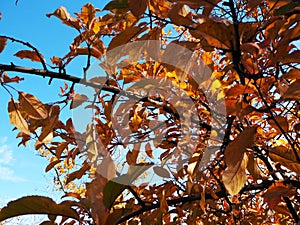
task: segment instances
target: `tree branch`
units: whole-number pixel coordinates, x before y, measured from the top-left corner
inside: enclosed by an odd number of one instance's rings
[[[101,89],[115,94],[119,94],[137,99],[140,99],[137,95],[127,91],[121,90],[120,88],[111,86],[104,84],[97,83],[82,79],[78,77],[66,74],[44,70],[31,68],[23,67],[12,65],[0,64],[0,70],[7,71],[19,72],[21,73],[28,74],[45,77],[49,77],[49,78],[62,80],[66,81],[70,81],[77,84],[80,83],[80,84],[95,88]]]

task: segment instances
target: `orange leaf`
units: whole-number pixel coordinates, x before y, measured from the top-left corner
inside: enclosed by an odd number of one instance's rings
[[[22,92],[19,92],[19,97],[20,105],[25,112],[27,113],[30,118],[38,120],[41,119],[46,119],[48,116],[48,112],[44,104],[39,101],[36,97],[30,94]]]
[[[40,57],[38,56],[36,52],[35,51],[27,50],[21,50],[14,54],[14,56],[18,57],[22,59],[24,58],[29,59],[36,62],[41,62],[41,59],[39,59],[41,58],[39,57],[44,58],[40,53]]]
[[[142,28],[134,26],[135,27],[129,27],[119,34],[112,39],[108,47],[108,50],[110,50],[119,46],[123,45],[127,43],[133,38],[137,36],[139,34],[147,29],[148,28]]]
[[[56,160],[48,164],[45,170],[45,172],[47,172],[51,170],[54,166],[61,162],[61,160]]]
[[[7,39],[3,37],[0,37],[0,53],[3,51],[7,43]]]
[[[3,82],[6,83],[14,82],[19,83],[19,81],[21,81],[25,79],[23,78],[18,77],[20,76],[16,76],[12,78],[11,79],[5,71],[3,74]]]
[[[24,133],[28,135],[30,135],[30,131],[29,131],[27,122],[25,120],[21,114],[19,110],[19,103],[14,102],[14,101],[15,100],[11,99],[8,104],[8,111],[10,119],[10,123],[14,125],[17,128]]]

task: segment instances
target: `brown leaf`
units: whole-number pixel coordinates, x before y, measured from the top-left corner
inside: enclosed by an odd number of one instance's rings
[[[260,169],[255,161],[254,156],[252,151],[249,155],[248,153],[248,160],[247,169],[250,173],[252,176],[254,180],[265,178],[265,176]]]
[[[60,142],[62,143],[58,143],[60,144],[56,147],[55,152],[57,158],[59,159],[62,153],[66,148],[68,146],[68,142]]]
[[[42,119],[46,119],[48,116],[48,112],[44,104],[39,101],[36,97],[30,94],[22,92],[19,92],[19,97],[20,105],[25,112],[27,113],[30,118],[38,120]]]
[[[18,57],[22,59],[24,58],[29,59],[36,62],[41,62],[41,59],[40,58],[41,56],[42,60],[44,58],[40,53],[40,57],[39,56],[38,55],[35,51],[27,50],[21,50],[14,54],[14,56]]]
[[[75,171],[68,175],[68,177],[66,181],[66,185],[67,184],[77,178],[78,179],[79,179],[84,175],[86,171],[90,169],[91,165],[89,164],[85,161],[83,165],[79,170]]]
[[[282,116],[276,116],[274,117],[278,124],[279,124],[280,128],[279,128],[273,119],[268,119],[269,124],[273,127],[279,132],[281,132],[280,127],[281,128],[286,132],[289,130],[289,125],[286,117]]]
[[[134,26],[135,27],[129,27],[127,28],[122,32],[113,38],[109,44],[108,49],[109,50],[110,50],[119,46],[123,45],[127,43],[133,38],[135,37],[142,32],[146,30],[146,28],[142,28]]]
[[[170,174],[169,171],[162,167],[156,166],[154,168],[153,166],[153,171],[159,176],[165,178],[170,178]]]
[[[269,153],[270,158],[275,162],[278,162],[282,164],[282,165],[295,172],[298,174],[300,174],[300,165],[297,161],[293,151],[292,150],[282,146],[278,146],[271,149]],[[298,150],[298,155],[300,155],[300,153]]]
[[[295,80],[300,79],[300,70],[298,69],[291,69],[280,78],[287,79]]]
[[[57,160],[53,161],[47,165],[46,169],[45,167],[45,172],[48,172],[49,171],[55,166],[62,161],[60,160]]]
[[[295,101],[300,100],[300,79],[298,80],[297,80],[291,84],[287,90],[283,95],[282,98],[284,99],[295,100],[297,100]]]
[[[238,135],[236,139],[229,144],[225,150],[225,160],[227,167],[233,167],[237,164],[243,160],[244,154],[247,148],[251,147],[252,146],[254,142],[254,138],[256,131],[257,127],[247,127]]]
[[[175,4],[171,9],[168,14],[168,16],[172,22],[173,23],[176,25],[181,26],[181,25],[186,26],[190,26],[196,23],[190,18],[188,16],[190,12],[186,6],[179,4]]]
[[[7,206],[1,209],[0,214],[0,221],[1,221],[18,216],[33,214],[40,214],[57,215],[64,216],[69,218],[80,219],[77,213],[72,207],[72,201],[65,201],[59,204],[55,203],[51,198],[40,196],[26,196],[13,201],[9,202]]]
[[[138,19],[141,17],[147,8],[147,0],[130,0],[129,3],[129,8],[133,15]]]
[[[160,211],[164,214],[166,214],[168,211],[168,205],[165,193],[165,190],[162,191],[162,196],[160,200]]]
[[[16,76],[12,78],[11,79],[5,71],[3,74],[3,82],[6,83],[14,82],[18,83],[23,80],[25,79],[23,78],[18,77],[20,76]]]
[[[88,97],[86,95],[76,94],[75,95],[72,100],[70,107],[70,109],[73,109],[80,106],[81,105],[86,101],[88,100]]]
[[[0,37],[0,53],[3,51],[7,43],[7,39],[3,37]]]
[[[276,183],[278,184],[274,184],[268,188],[267,192],[262,195],[266,200],[270,208],[271,209],[272,209],[280,202],[282,197],[286,197],[295,195],[295,191],[291,186],[287,186],[281,183]]]
[[[25,120],[21,114],[19,110],[19,103],[13,101],[15,100],[11,99],[8,104],[8,111],[10,119],[10,124],[12,124],[18,129],[24,133],[28,135],[30,135],[30,133],[27,122]]]
[[[216,19],[210,18],[204,19],[202,18],[197,26],[195,30],[190,30],[190,33],[196,38],[201,39],[204,37],[210,46],[229,49],[231,46],[230,41],[233,37],[232,31],[231,27],[232,27],[231,23],[227,20],[223,19]]]

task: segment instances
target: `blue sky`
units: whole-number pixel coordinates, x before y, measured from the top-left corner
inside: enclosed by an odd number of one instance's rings
[[[49,63],[52,56],[63,56],[68,50],[75,36],[78,35],[77,31],[61,23],[61,21],[54,17],[49,18],[44,15],[47,13],[51,13],[60,6],[65,6],[72,15],[75,12],[80,12],[81,7],[88,1],[79,1],[54,0],[48,1],[26,0],[19,0],[17,7],[14,0],[0,0],[0,11],[2,14],[2,20],[0,20],[0,35],[7,35],[30,43],[39,49]],[[9,124],[9,119],[7,111],[7,103],[10,97],[4,89],[0,88],[0,175],[0,207],[4,206],[8,201],[22,196],[35,194],[51,196],[52,197],[59,196],[53,191],[52,182],[53,175],[50,171],[47,175],[44,170],[47,165],[47,161],[39,156],[35,151],[32,143],[25,147],[16,147],[19,141],[15,137],[18,132],[12,131],[13,126]],[[17,75],[26,78],[22,83],[12,85],[19,90],[36,95],[42,102],[52,102],[58,99],[59,88],[63,83],[60,81],[53,81],[51,86],[48,85],[48,80],[40,77],[36,77],[29,75],[24,75],[10,72],[8,75],[13,76]],[[25,60],[18,59],[12,55],[20,50],[29,49],[24,46],[14,43],[9,42],[5,49],[0,55],[0,63],[7,64],[13,61],[15,65],[39,68],[41,68],[40,64]],[[79,60],[72,64],[67,72],[77,76],[82,76],[82,68]],[[95,7],[102,8],[107,1],[90,1]],[[65,113],[64,117],[71,116]]]

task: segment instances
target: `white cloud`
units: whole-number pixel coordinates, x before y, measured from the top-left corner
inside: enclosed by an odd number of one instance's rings
[[[10,181],[15,182],[22,182],[26,181],[25,179],[17,176],[12,169],[6,167],[0,166],[0,180]]]
[[[27,180],[23,178],[16,175],[13,169],[9,168],[8,166],[12,164],[13,160],[13,151],[11,147],[7,144],[6,143],[8,138],[6,137],[1,137],[0,140],[0,180],[5,181],[19,182],[23,182]]]
[[[6,144],[5,144],[1,146],[0,147],[0,164],[10,164],[12,162],[13,158],[13,152],[11,148]]]

